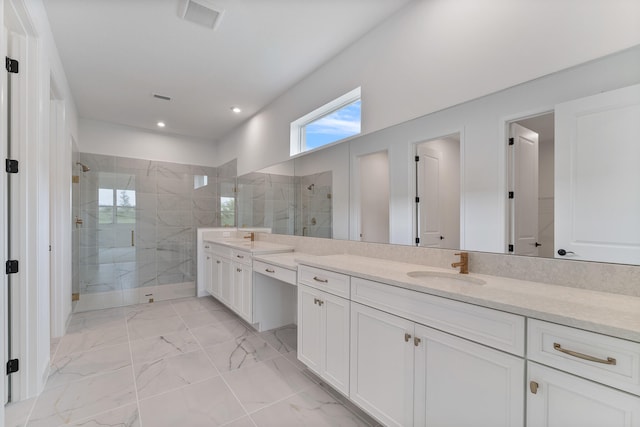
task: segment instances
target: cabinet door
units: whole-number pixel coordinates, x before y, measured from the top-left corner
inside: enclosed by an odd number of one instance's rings
[[[333,295],[321,292],[320,303],[322,316],[321,320],[322,328],[322,345],[323,349],[321,361],[322,377],[331,385],[345,395],[349,395],[349,353],[350,319],[349,300]]]
[[[350,370],[350,398],[386,426],[413,426],[413,381],[414,347],[413,338],[414,324],[407,320],[355,303],[351,301],[351,347]]]
[[[210,272],[209,274],[210,286],[208,290],[210,294],[219,299],[220,294],[221,272],[221,262],[219,257],[214,255],[206,255],[212,259],[206,261],[211,263],[209,267],[205,264],[205,272],[208,267]]]
[[[440,426],[509,427],[524,426],[524,360],[520,358],[420,325],[416,325],[415,334],[419,341],[414,340],[415,352],[415,426]]]
[[[297,348],[297,358],[316,374],[321,375],[322,370],[321,363],[321,336],[322,332],[321,321],[322,316],[321,312],[321,308],[318,304],[321,292],[305,285],[298,284],[298,309]]]
[[[204,255],[204,288],[209,294],[213,295],[213,283],[214,279],[213,268],[213,264],[214,262],[212,254],[205,252]]]
[[[528,362],[527,425],[529,427],[640,427],[640,397],[632,395],[550,368],[532,362]]]
[[[220,300],[231,308],[233,295],[232,290],[232,281],[233,277],[231,273],[231,263],[228,259],[224,258],[220,258],[219,270],[220,286]]]
[[[235,264],[235,275],[233,283],[234,291],[238,297],[235,301],[235,307],[240,316],[250,323],[253,323],[252,308],[252,298],[253,292],[252,283],[252,268],[243,264]]]

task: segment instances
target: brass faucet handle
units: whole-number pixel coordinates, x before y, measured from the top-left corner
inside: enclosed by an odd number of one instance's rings
[[[254,232],[250,232],[249,235],[242,237],[245,239],[250,239],[251,242],[253,242],[255,238],[255,234]]]

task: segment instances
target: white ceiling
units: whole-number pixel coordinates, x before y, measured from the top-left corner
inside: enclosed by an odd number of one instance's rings
[[[81,117],[155,130],[157,121],[166,121],[165,132],[215,140],[220,138],[410,1],[406,0],[209,0],[211,4],[226,11],[216,31],[180,19],[177,14],[183,0],[44,0],[55,41]],[[152,92],[172,97],[170,103],[153,98]],[[244,110],[236,116],[229,109],[236,104]]]

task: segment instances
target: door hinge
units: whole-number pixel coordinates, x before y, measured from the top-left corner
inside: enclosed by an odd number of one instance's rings
[[[513,191],[509,191],[508,194],[508,198],[510,199],[514,199],[514,193]]]
[[[418,244],[420,243],[420,238],[418,237],[415,238],[415,243]]]
[[[12,359],[8,361],[6,365],[6,369],[7,375],[17,372],[19,369],[19,359]]]
[[[18,273],[19,269],[18,262],[17,260],[7,260],[6,263],[6,274],[13,274]]]
[[[5,168],[7,173],[18,173],[19,162],[17,160],[7,159],[6,158],[5,164]]]
[[[420,157],[416,155],[415,158],[415,162],[419,162],[420,158]]]
[[[6,70],[10,73],[18,73],[19,63],[17,60],[12,59],[8,57],[6,57]]]
[[[420,198],[419,197],[415,197],[415,202],[418,203],[420,202]]]
[[[509,244],[508,247],[508,252],[514,252],[514,246],[513,244]]]
[[[514,145],[515,141],[514,143],[514,138],[509,138],[508,141],[508,145]]]

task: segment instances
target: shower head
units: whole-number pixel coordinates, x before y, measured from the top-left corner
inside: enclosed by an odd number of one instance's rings
[[[312,183],[312,184],[307,187],[307,189],[311,191],[315,186],[316,185]]]
[[[80,162],[76,162],[76,165],[80,165],[82,169],[82,172],[86,172],[90,171],[90,168],[86,165]]]

